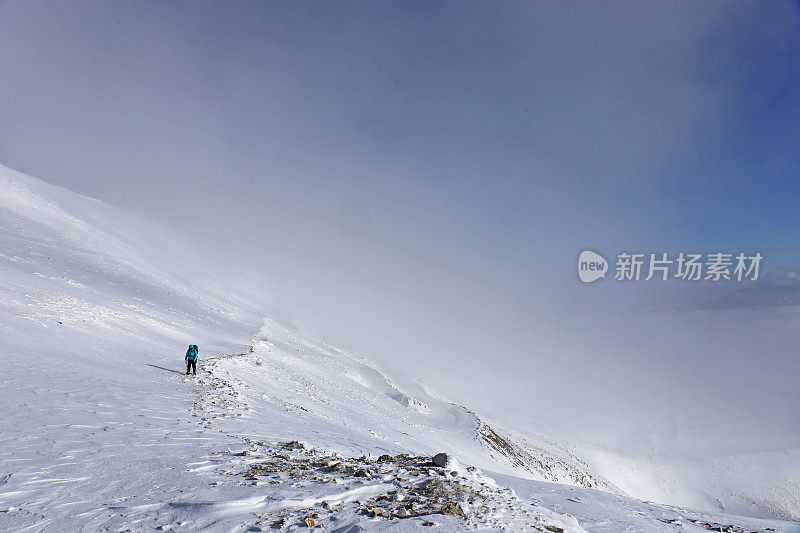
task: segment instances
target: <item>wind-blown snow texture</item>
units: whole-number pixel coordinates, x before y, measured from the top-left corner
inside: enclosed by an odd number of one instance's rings
[[[260,316],[250,303],[180,265],[156,228],[133,216],[0,166],[0,263],[2,270],[0,314],[0,426],[0,531],[201,530],[237,531],[323,527],[338,531],[503,529],[553,531],[703,531],[729,527],[729,531],[790,531],[796,523],[721,515],[641,502],[629,497],[576,456],[575,448],[539,436],[515,433],[426,391],[420,384],[393,380],[367,361],[308,338],[289,324]],[[183,354],[188,343],[201,345],[197,377],[183,375]],[[765,503],[787,513],[798,507],[784,492],[758,495]],[[430,463],[430,456],[442,451],[451,456],[445,468]]]

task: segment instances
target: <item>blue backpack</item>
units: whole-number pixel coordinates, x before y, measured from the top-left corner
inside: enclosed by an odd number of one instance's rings
[[[197,359],[198,353],[197,349],[195,345],[190,345],[188,351],[187,349],[186,359],[190,361],[196,361]]]

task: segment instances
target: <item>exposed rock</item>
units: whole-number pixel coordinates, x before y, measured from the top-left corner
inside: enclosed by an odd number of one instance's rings
[[[439,453],[434,455],[432,459],[433,464],[438,467],[445,468],[449,460],[449,456],[445,453]]]
[[[464,510],[459,502],[469,502],[471,508],[482,505],[486,498],[480,481],[454,476],[450,472],[432,464],[452,464],[452,459],[443,453],[435,457],[400,454],[396,456],[382,455],[376,461],[369,457],[347,458],[337,454],[323,454],[296,441],[282,444],[259,462],[249,462],[240,473],[246,480],[254,482],[267,476],[271,483],[278,483],[297,488],[305,486],[310,482],[325,483],[364,484],[378,470],[382,476],[392,473],[395,488],[364,501],[356,500],[345,504],[322,501],[314,505],[318,511],[324,510],[324,517],[348,507],[359,513],[378,519],[404,519],[441,514],[467,519]],[[292,515],[295,526],[321,528],[319,513],[308,513],[312,510],[308,507],[303,514],[288,509],[281,524],[276,523],[273,527],[288,528]],[[291,454],[287,454],[286,450],[292,450]]]
[[[541,476],[546,480],[560,483],[567,482],[589,488],[597,488],[619,494],[620,490],[604,479],[592,474],[588,466],[576,457],[565,452],[566,459],[558,457],[548,450],[529,444],[522,446],[512,438],[500,434],[479,418],[475,433],[475,437],[489,453],[491,457],[503,459],[511,465]]]
[[[448,502],[441,507],[440,512],[442,514],[457,516],[461,517],[465,516],[464,515],[463,511],[458,503]]]

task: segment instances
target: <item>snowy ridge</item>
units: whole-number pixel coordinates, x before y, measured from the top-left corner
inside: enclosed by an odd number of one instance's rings
[[[617,491],[609,482],[591,473],[586,465],[563,451],[559,455],[506,434],[502,436],[471,410],[433,396],[423,389],[403,391],[373,365],[325,344],[304,339],[294,328],[284,326],[272,319],[267,319],[250,352],[239,357],[218,359],[209,369],[215,374],[236,383],[245,396],[243,401],[259,415],[253,420],[246,416],[240,421],[249,428],[258,427],[262,420],[280,420],[293,428],[292,432],[313,445],[345,452],[379,454],[449,452],[475,466],[539,480]],[[304,428],[315,428],[315,434],[303,436]],[[351,449],[354,442],[361,444],[357,449]]]
[[[368,362],[308,338],[292,327],[254,313],[254,305],[185,267],[171,252],[181,245],[156,236],[158,229],[108,206],[0,166],[0,358],[3,362],[0,401],[0,531],[246,531],[324,528],[335,531],[388,530],[460,531],[466,529],[557,531],[708,531],[730,526],[729,531],[791,531],[795,523],[720,515],[650,504],[613,493],[614,487],[560,445],[514,432],[415,386],[402,386]],[[201,345],[199,376],[184,376],[182,359],[187,343]],[[433,462],[432,456],[443,451],[450,457],[443,467]]]
[[[505,429],[502,436],[470,410],[429,395],[422,389],[404,395],[427,407],[421,411],[396,398],[397,386],[367,362],[303,337],[297,330],[267,318],[250,351],[205,362],[204,367],[218,383],[204,388],[199,395],[204,411],[216,413],[209,425],[229,434],[246,435],[256,455],[281,446],[276,440],[288,432],[301,440],[312,455],[334,452],[334,462],[350,461],[351,472],[363,470],[366,478],[344,476],[340,482],[372,487],[375,491],[367,502],[356,498],[354,505],[337,507],[340,517],[356,520],[360,513],[378,520],[393,516],[384,514],[374,500],[395,501],[397,493],[409,490],[402,483],[378,489],[368,483],[404,480],[409,472],[390,468],[380,458],[395,454],[448,452],[465,464],[478,465],[489,472],[514,472],[513,476],[497,473],[490,477],[473,470],[487,486],[500,487],[481,494],[488,507],[460,505],[466,515],[464,527],[580,531],[582,520],[572,518],[588,511],[581,502],[591,501],[589,515],[597,514],[594,505],[621,513],[619,517],[591,522],[595,531],[618,531],[626,522],[625,515],[635,514],[641,531],[711,530],[748,531],[790,530],[789,523],[728,517],[641,502],[622,496],[618,489],[593,473],[567,450],[553,443],[530,442],[531,436],[516,435]],[[328,505],[283,513],[280,525],[301,524],[309,518],[329,526]],[[279,468],[281,472],[294,471],[289,477],[293,487],[318,491],[319,472],[298,471],[296,465]],[[604,489],[607,497],[588,489],[525,481],[520,476],[520,468],[530,478],[556,477],[569,479],[571,484]],[[507,493],[494,479],[517,487]],[[572,509],[569,515],[560,514],[561,501]],[[265,480],[255,475],[250,481],[259,487]],[[414,483],[429,483],[424,474],[415,478]],[[530,499],[536,512],[520,503]],[[453,526],[450,520],[438,523],[442,527]],[[260,472],[268,476],[275,471],[267,468]],[[537,503],[550,500],[551,508]],[[517,494],[537,494],[522,499]],[[229,391],[218,397],[217,391]],[[515,435],[513,441],[504,435]]]

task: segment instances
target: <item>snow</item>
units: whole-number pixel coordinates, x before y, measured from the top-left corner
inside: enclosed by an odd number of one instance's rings
[[[600,462],[596,450],[580,458],[568,445],[515,432],[426,390],[387,375],[369,361],[308,337],[288,322],[260,315],[254,302],[209,279],[183,259],[181,245],[145,220],[0,166],[0,357],[4,363],[0,390],[0,531],[245,531],[323,528],[335,531],[389,530],[688,531],[731,525],[737,531],[791,531],[795,522],[740,517],[647,503],[624,495],[634,484],[619,487],[589,467],[585,457]],[[198,376],[184,376],[183,355],[189,343],[200,345]],[[606,473],[630,464],[628,458],[605,455]],[[451,457],[445,469],[433,466],[429,457],[443,451]],[[383,513],[398,513],[407,507],[426,514],[390,520]],[[768,469],[776,457],[759,457],[758,467]],[[776,499],[790,501],[789,491]]]

